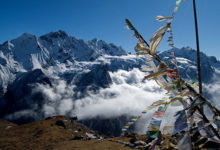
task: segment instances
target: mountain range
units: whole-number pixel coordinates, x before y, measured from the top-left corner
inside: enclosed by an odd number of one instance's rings
[[[90,41],[86,41],[75,38],[60,30],[39,37],[26,33],[15,39],[7,41],[0,45],[0,117],[18,124],[22,124],[42,119],[51,116],[59,115],[76,116],[85,124],[93,129],[98,130],[108,135],[119,135],[121,127],[125,124],[129,117],[134,116],[140,112],[148,105],[152,102],[164,96],[165,92],[152,80],[147,81],[143,84],[142,79],[148,73],[141,70],[145,65],[145,58],[129,54],[122,48],[111,43],[109,44],[102,40],[94,39]],[[208,56],[204,53],[200,53],[201,57],[202,77],[204,88],[204,95],[219,107],[217,101],[219,95],[220,85],[220,61],[213,56]],[[184,47],[180,49],[175,48],[175,53],[181,77],[190,82],[197,76],[196,59],[196,51],[189,47]],[[168,62],[170,58],[170,50],[158,53],[163,60]],[[142,129],[136,129],[144,132],[143,126]]]

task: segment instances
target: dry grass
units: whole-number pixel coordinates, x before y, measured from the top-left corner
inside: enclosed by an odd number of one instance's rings
[[[118,143],[109,141],[108,140],[88,139],[74,140],[74,137],[84,136],[86,132],[88,133],[93,132],[88,128],[79,123],[75,122],[65,129],[63,127],[55,125],[57,120],[68,120],[68,118],[61,116],[56,117],[48,120],[44,120],[23,125],[19,126],[3,120],[0,120],[0,149],[3,150],[32,150],[74,150],[85,149],[92,150],[128,150],[132,148],[130,148]],[[9,125],[11,128],[7,129]]]

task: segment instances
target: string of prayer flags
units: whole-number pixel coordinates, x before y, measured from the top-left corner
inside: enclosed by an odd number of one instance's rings
[[[134,124],[136,121],[142,117],[142,115],[139,115],[136,117],[131,118],[129,122],[124,126],[123,127],[121,131],[122,131],[122,134],[120,135],[124,135],[127,130],[128,130],[130,126]],[[157,103],[158,103],[164,100],[159,100],[153,103],[149,106],[147,106],[145,110],[141,112],[141,114],[145,114],[149,111],[158,106],[159,105],[156,106],[152,104]]]
[[[148,128],[149,131],[155,131],[152,129],[158,129],[159,130],[162,119],[161,117],[163,117],[165,113],[167,107],[165,106],[160,106],[157,111],[153,114],[153,118],[151,119],[150,124]]]
[[[152,118],[148,127],[147,134],[147,140],[151,141],[156,139],[158,138],[160,133],[159,132],[161,131],[159,131],[162,120],[162,118],[164,115],[167,107],[165,106],[160,106],[155,113],[154,113]]]
[[[182,1],[183,0],[177,0],[176,3],[176,7],[174,9],[172,16],[175,16],[176,12],[177,12]]]
[[[169,36],[167,41],[169,46],[173,48],[175,47],[174,44],[173,31],[172,33],[171,23],[168,23],[168,27],[167,32],[171,35]]]
[[[153,138],[153,146],[155,147],[159,138],[158,138],[160,131],[159,131],[162,120],[166,110],[166,108],[169,104],[173,105],[173,104],[177,106],[182,105],[184,106],[184,110],[180,111],[179,112],[175,122],[174,127],[175,133],[178,133],[188,127],[188,125],[194,126],[195,120],[198,122],[200,118],[196,119],[196,118],[190,120],[186,118],[193,116],[191,115],[197,116],[195,114],[196,110],[194,106],[198,105],[202,105],[205,103],[198,101],[193,102],[187,101],[187,98],[191,99],[198,98],[205,100],[208,106],[213,109],[219,112],[215,114],[220,116],[220,112],[212,105],[204,98],[194,90],[196,84],[189,84],[180,78],[177,66],[177,62],[175,57],[174,48],[175,47],[174,42],[173,34],[171,26],[171,23],[175,15],[178,10],[182,0],[176,0],[176,6],[173,11],[172,17],[157,16],[157,20],[161,21],[169,19],[167,24],[158,29],[151,38],[149,46],[148,44],[133,26],[127,18],[126,23],[130,29],[134,31],[135,35],[139,41],[135,48],[137,55],[145,55],[146,59],[146,63],[149,67],[146,71],[152,71],[153,73],[149,75],[144,77],[144,80],[153,78],[161,88],[165,88],[172,97],[169,97],[170,101],[169,102],[163,101],[159,101],[152,104],[151,107],[155,107],[162,104],[165,107],[159,107],[157,111],[153,115],[152,119],[148,128],[147,135],[148,138]],[[174,65],[176,68],[173,69],[173,66],[170,68],[162,61],[156,53],[156,51],[166,32],[170,34],[167,41],[172,48],[172,55],[175,59],[171,59],[170,64]],[[187,144],[185,145],[184,144],[187,140],[189,148],[192,142],[188,140],[189,136],[185,134],[181,140],[178,144],[178,148],[180,144],[187,147]],[[131,119],[131,123],[126,124],[122,130],[122,132],[126,132],[130,125],[131,125],[139,119],[142,115]],[[144,114],[152,108],[147,108],[140,114]],[[159,62],[159,66],[155,65],[154,60],[156,60]],[[188,110],[188,114],[186,114],[186,110]],[[164,75],[167,75],[165,80]],[[218,136],[219,135],[215,133]]]

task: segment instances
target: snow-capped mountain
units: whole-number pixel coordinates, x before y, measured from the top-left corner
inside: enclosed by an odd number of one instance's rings
[[[144,57],[138,57],[134,55],[128,55],[126,51],[120,47],[105,42],[101,40],[94,39],[90,41],[83,41],[70,36],[63,31],[57,31],[39,37],[26,33],[15,39],[4,43],[0,47],[0,85],[1,89],[0,108],[0,117],[18,123],[23,123],[41,119],[49,116],[61,114],[71,116],[77,115],[80,120],[92,128],[99,130],[107,134],[111,134],[118,135],[121,127],[128,118],[142,111],[147,105],[163,96],[165,92],[152,80],[143,83],[142,78],[146,73],[139,69],[144,65],[145,61]],[[213,102],[217,102],[213,95],[218,96],[215,89],[219,89],[220,63],[214,56],[209,57],[201,53],[203,79],[206,94]],[[188,80],[192,78],[196,78],[196,52],[187,46],[181,49],[175,49],[179,69],[182,77]],[[166,61],[169,56],[169,51],[160,53],[160,57]],[[210,86],[214,86],[212,92]]]

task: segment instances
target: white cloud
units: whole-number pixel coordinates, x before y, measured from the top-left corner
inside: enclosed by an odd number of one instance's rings
[[[143,75],[145,74],[138,69],[134,69],[129,71],[120,70],[114,73],[110,73],[113,83],[109,88],[101,89],[98,94],[90,94],[90,96],[80,99],[75,102],[75,112],[79,119],[84,119],[91,118],[99,116],[105,118],[118,117],[122,115],[132,116],[136,115],[145,109],[149,105],[155,101],[163,97],[164,91],[161,90],[153,80],[147,81],[146,83],[142,83]],[[145,90],[147,89],[154,89],[155,92],[151,92],[151,90]]]
[[[64,80],[58,80],[54,83],[52,87],[43,85],[38,85],[35,91],[41,91],[49,99],[44,105],[43,109],[46,116],[62,114],[63,115],[68,115],[77,116],[80,120],[89,119],[98,117],[105,118],[114,118],[122,116],[135,116],[141,113],[146,107],[150,105],[155,101],[160,99],[165,96],[165,91],[158,86],[154,80],[150,80],[143,83],[142,80],[146,74],[138,69],[136,68],[130,71],[120,70],[116,72],[111,72],[110,75],[112,79],[113,83],[109,88],[102,89],[96,94],[90,92],[89,95],[83,98],[75,100],[73,99],[74,91],[74,85],[68,85]],[[172,125],[175,120],[174,114],[183,107],[168,107],[168,109],[161,124],[161,128],[166,125]],[[135,130],[139,133],[145,133],[150,120],[154,111],[152,110],[136,123],[136,128]],[[218,91],[220,90],[220,85],[218,82],[217,84],[207,85],[204,86],[213,97],[213,101],[220,106],[217,102],[220,95]]]

